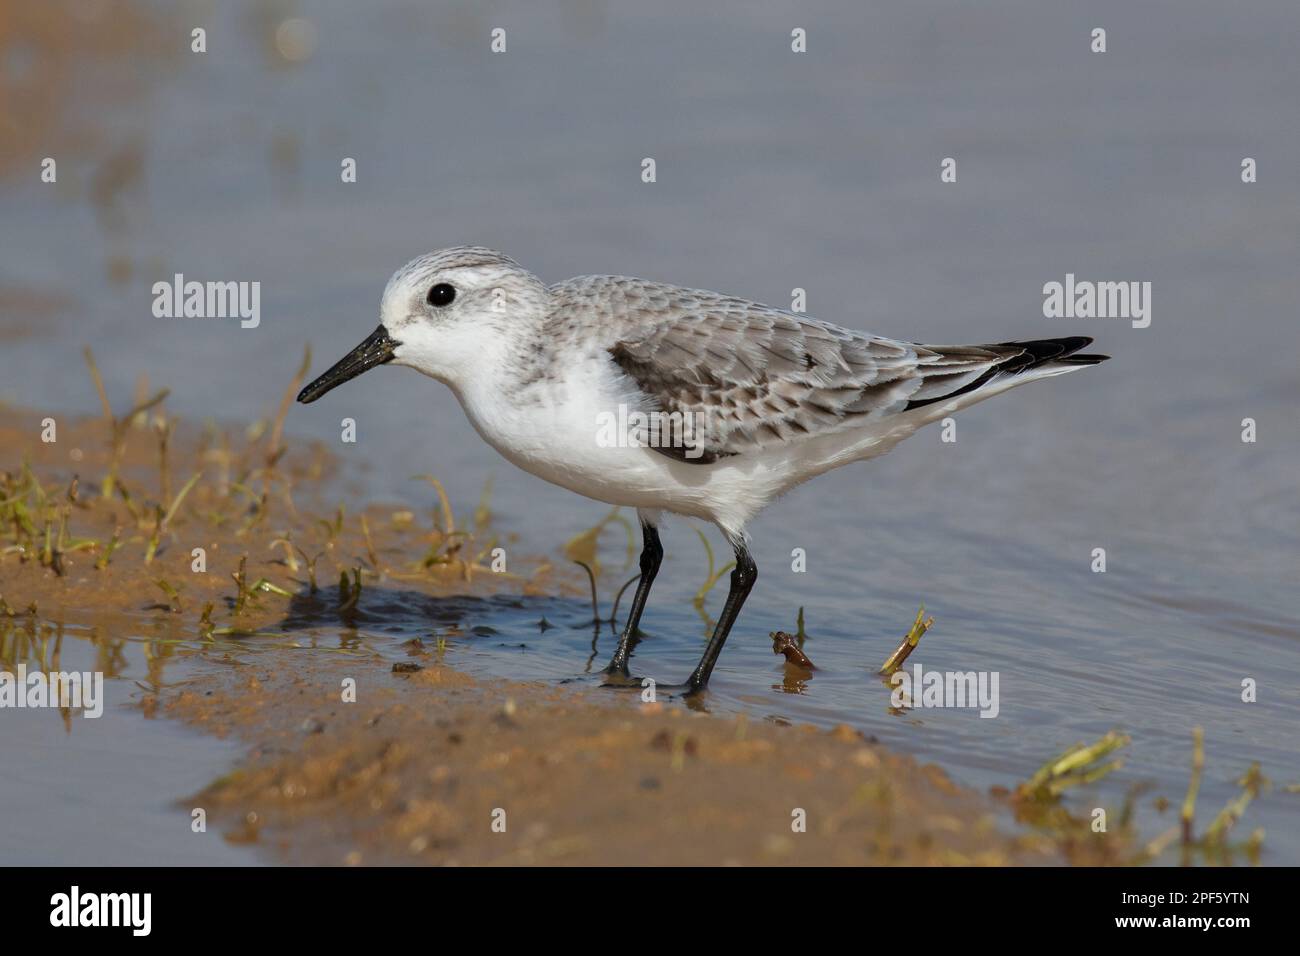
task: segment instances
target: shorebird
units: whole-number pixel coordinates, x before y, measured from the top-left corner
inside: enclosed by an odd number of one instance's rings
[[[413,260],[394,274],[382,295],[380,326],[350,353],[300,392],[298,402],[309,403],[369,369],[384,364],[407,366],[449,386],[480,436],[512,463],[536,476],[592,499],[637,509],[643,537],[638,585],[613,658],[605,671],[613,681],[627,680],[630,651],[663,554],[657,527],[664,511],[715,523],[736,553],[728,595],[699,663],[685,684],[688,693],[703,689],[757,575],[744,527],[772,499],[831,469],[882,454],[923,426],[1015,386],[1097,364],[1108,356],[1079,353],[1092,339],[1080,336],[978,345],[924,345],[871,335],[728,295],[620,276],[582,276],[549,286],[507,256],[486,247],[445,248]]]

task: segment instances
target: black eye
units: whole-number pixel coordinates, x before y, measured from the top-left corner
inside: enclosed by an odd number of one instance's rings
[[[438,307],[449,305],[455,299],[456,291],[454,287],[446,283],[440,283],[433,286],[429,291],[427,298],[428,304]]]

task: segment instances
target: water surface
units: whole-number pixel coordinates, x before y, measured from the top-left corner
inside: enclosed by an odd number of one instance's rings
[[[123,56],[72,57],[52,130],[0,179],[3,232],[0,398],[63,413],[97,408],[79,350],[92,343],[113,395],[129,395],[139,372],[173,388],[173,412],[240,423],[269,413],[309,341],[319,370],[371,331],[386,277],[407,259],[438,246],[475,242],[499,247],[550,281],[581,273],[630,273],[787,305],[798,286],[816,317],[901,338],[944,343],[1092,333],[1112,363],[1022,389],[960,414],[955,444],[927,429],[881,460],[840,470],[790,494],[751,526],[760,579],[715,673],[710,706],[784,719],[853,724],[978,786],[1020,779],[1067,745],[1119,727],[1133,736],[1128,765],[1077,804],[1118,803],[1129,785],[1147,780],[1176,803],[1186,786],[1193,726],[1208,736],[1202,814],[1217,812],[1252,759],[1283,784],[1300,779],[1300,619],[1296,607],[1300,394],[1296,371],[1300,186],[1295,175],[1298,11],[1292,2],[1091,4],[1086,12],[1031,3],[829,5],[588,2],[440,7],[416,2],[284,4],[315,27],[313,55],[296,64],[274,54],[272,7],[248,3],[213,7],[208,54],[185,52],[190,22],[161,19],[148,47]],[[361,494],[428,507],[427,488],[409,476],[433,471],[464,510],[491,477],[498,524],[545,553],[607,511],[512,469],[478,440],[448,391],[406,370],[384,369],[289,417],[292,433],[325,440],[362,477]],[[543,606],[470,606],[467,619],[495,633],[451,633],[451,658],[478,673],[563,680],[585,674],[613,649],[608,630],[594,643],[582,603],[557,599]],[[707,626],[689,603],[705,574],[704,550],[688,522],[673,522],[634,669],[664,681],[681,680],[701,652]],[[890,714],[885,689],[871,676],[923,603],[938,622],[913,659],[935,669],[1000,672],[999,718],[952,710]],[[262,281],[262,325],[154,319],[149,286],[177,271],[194,278]],[[1042,285],[1066,277],[1153,282],[1153,324],[1043,318]],[[1252,806],[1244,826],[1266,827],[1266,862],[1300,863],[1300,795],[1273,792]],[[766,633],[791,626],[803,606],[817,675],[790,694]],[[69,764],[71,743],[24,742],[36,789],[70,799],[76,779],[41,775]],[[601,594],[606,610],[617,583],[622,544],[610,532]],[[377,645],[448,626],[412,613]],[[49,149],[60,156],[60,186],[41,185],[32,170]],[[1106,26],[1110,52],[1089,53],[1088,32]],[[939,184],[939,160],[958,158],[958,183]],[[1259,183],[1239,182],[1242,156],[1259,160]],[[508,53],[490,54],[488,32],[507,28]],[[809,53],[788,52],[794,26],[808,30]],[[358,421],[357,444],[338,443],[342,417]],[[340,183],[341,158],[357,159],[358,183]],[[639,180],[645,156],[657,159],[658,183]],[[1242,443],[1242,419],[1255,419],[1259,441]],[[1241,702],[1243,679],[1258,682],[1258,702]],[[807,551],[807,573],[791,571],[792,549]],[[1091,571],[1093,549],[1106,549],[1107,572]],[[140,721],[139,741],[171,732]],[[1147,812],[1151,833],[1172,821]]]

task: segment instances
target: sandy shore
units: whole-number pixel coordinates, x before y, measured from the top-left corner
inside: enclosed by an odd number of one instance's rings
[[[217,734],[236,734],[250,744],[248,762],[186,803],[204,809],[228,828],[228,838],[256,842],[276,860],[321,863],[552,864],[1000,864],[1052,860],[1056,855],[1046,841],[998,833],[991,804],[955,786],[941,770],[888,752],[845,727],[828,732],[698,715],[676,705],[630,703],[625,692],[605,691],[610,699],[534,685],[477,682],[432,660],[428,650],[411,652],[421,670],[406,674],[348,659],[312,657],[292,670],[260,661],[211,673],[163,701],[164,711]],[[356,680],[357,703],[341,703],[339,689],[347,677]]]

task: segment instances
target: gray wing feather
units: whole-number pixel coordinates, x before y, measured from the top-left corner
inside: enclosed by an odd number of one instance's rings
[[[588,277],[558,286],[569,310],[590,311],[613,333],[607,352],[654,409],[691,416],[706,453],[690,460],[701,463],[857,426],[904,411],[910,406],[972,386],[1019,350],[995,346],[924,346],[857,332],[737,298],[620,277]]]

